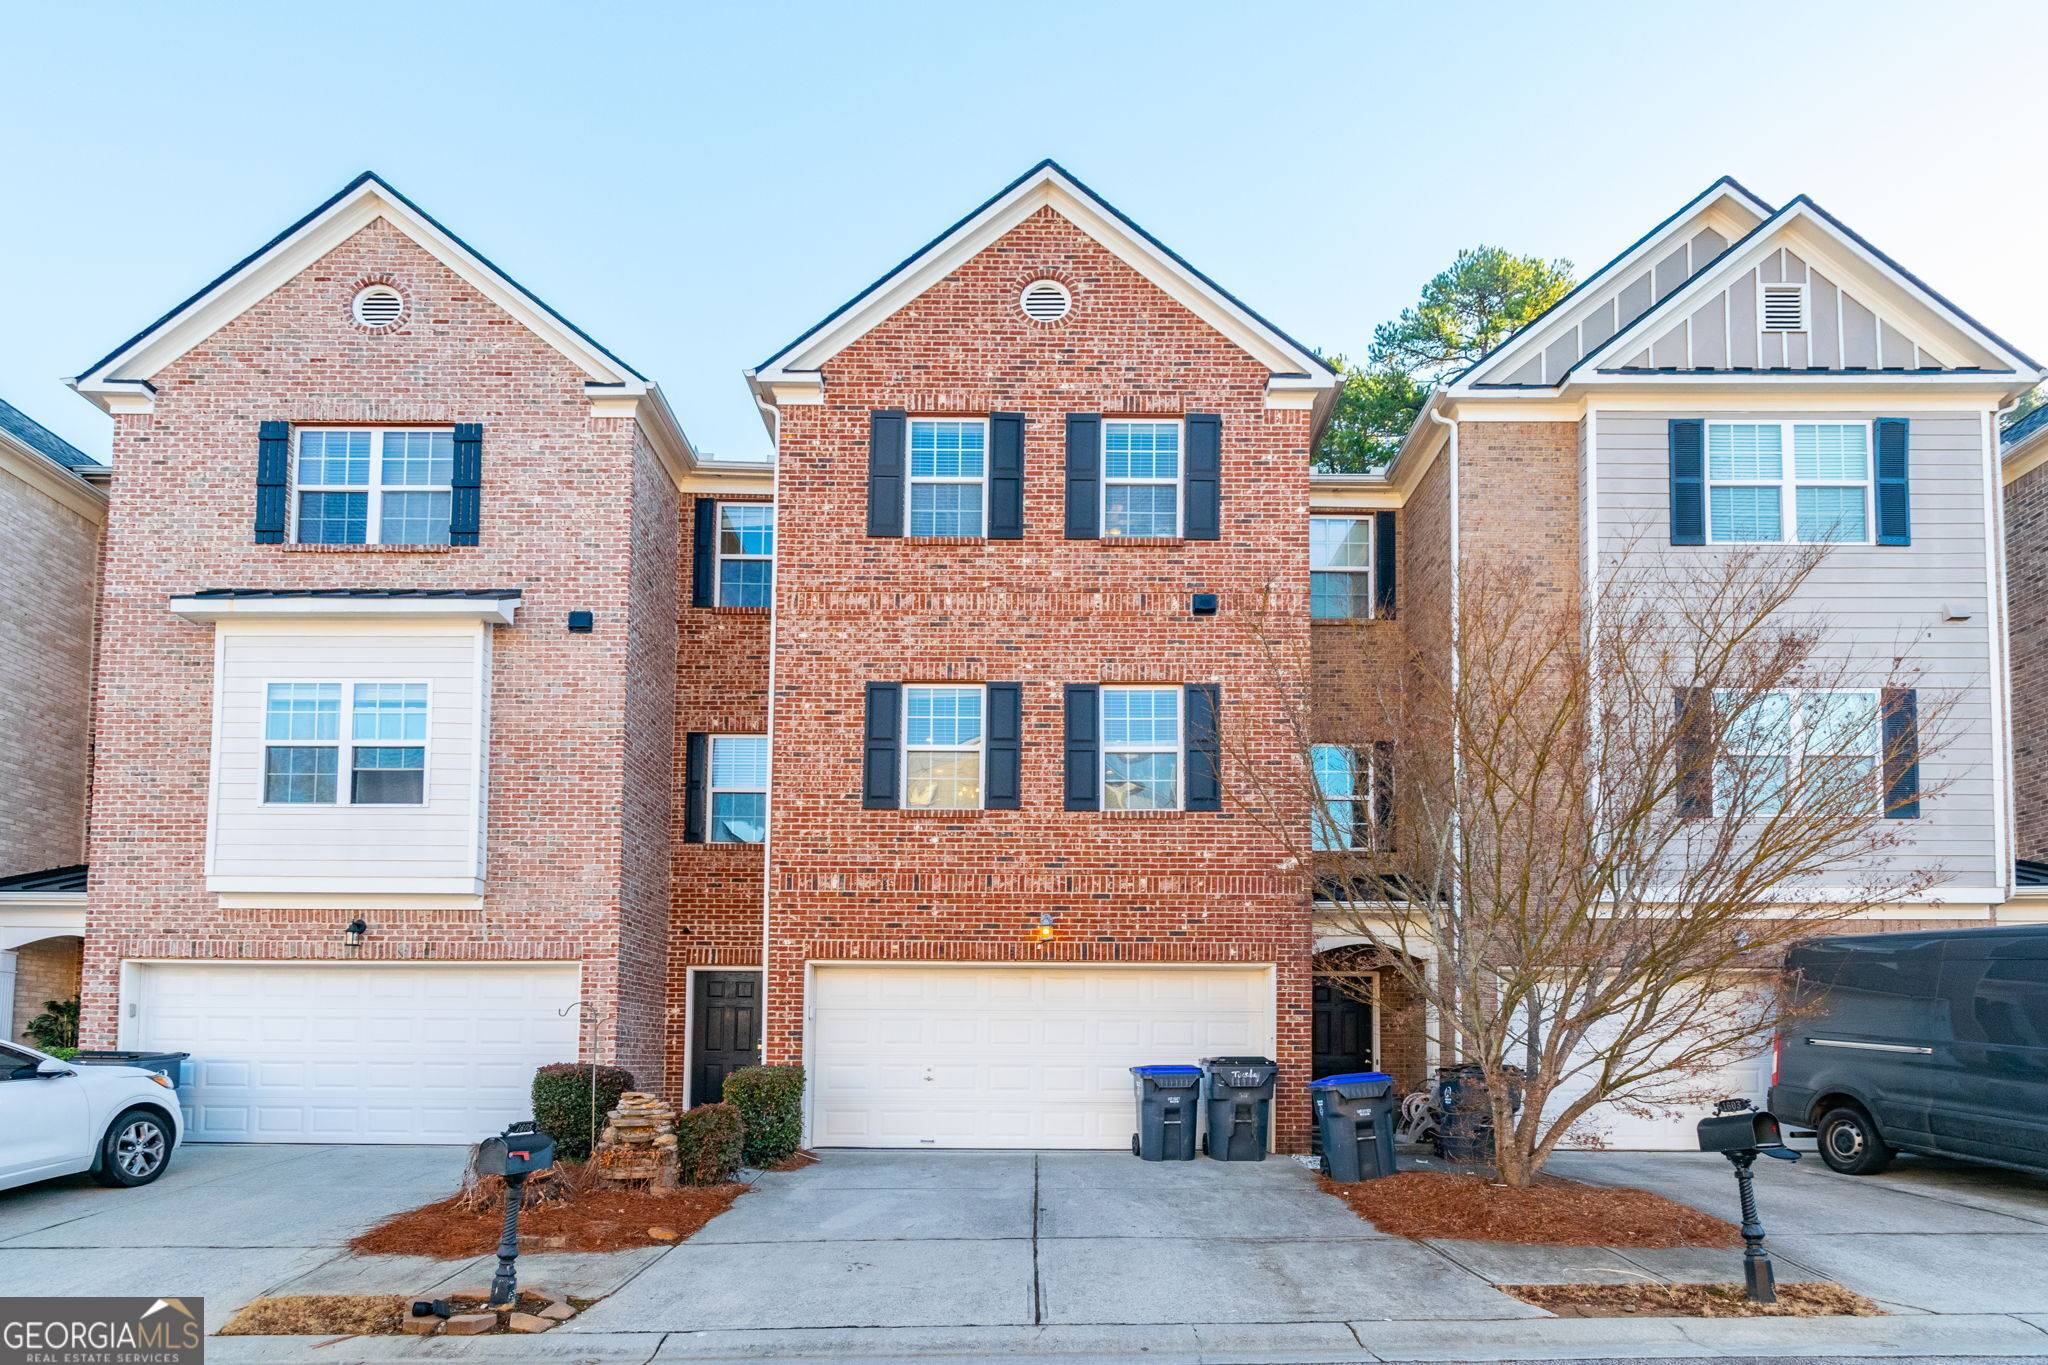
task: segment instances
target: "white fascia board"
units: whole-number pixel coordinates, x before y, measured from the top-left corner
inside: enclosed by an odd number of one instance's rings
[[[387,910],[443,909],[450,910],[480,910],[483,905],[483,895],[467,893],[436,893],[288,892],[266,891],[218,894],[219,909],[228,910],[284,909]],[[332,884],[323,879],[321,886]]]
[[[264,904],[275,907],[281,903],[275,897],[301,895],[328,898],[338,894],[384,897],[386,905],[393,896],[480,897],[484,890],[481,878],[459,877],[327,877],[296,879],[273,876],[207,877],[206,890],[223,895],[262,895],[274,897]]]
[[[425,618],[472,620],[511,626],[520,600],[513,598],[409,597],[323,597],[308,594],[277,597],[222,598],[185,596],[170,599],[171,613],[197,623],[258,618],[306,619],[311,618]]]
[[[637,384],[642,382],[562,323],[499,272],[423,216],[386,193],[377,181],[367,180],[129,343],[90,372],[68,381],[74,389],[111,412],[110,400],[122,394],[132,403],[148,386],[136,386],[291,280],[377,218],[383,218],[601,384]]]
[[[886,283],[761,369],[748,373],[758,392],[765,394],[807,372],[815,373],[829,359],[1036,212],[1048,206],[1277,375],[1304,377],[1306,388],[1333,389],[1338,379],[1315,357],[1255,318],[1243,307],[1100,208],[1056,167],[1047,166],[1026,178],[918,256],[898,267]]]
[[[1578,313],[1579,306],[1599,292],[1599,287],[1649,262],[1653,264],[1677,240],[1688,239],[1702,226],[1714,226],[1733,242],[1769,218],[1774,211],[1729,179],[1714,184],[1666,220],[1664,224],[1583,281],[1568,297],[1458,380],[1459,385],[1484,373],[1499,372],[1512,373],[1535,352],[1545,349]]]

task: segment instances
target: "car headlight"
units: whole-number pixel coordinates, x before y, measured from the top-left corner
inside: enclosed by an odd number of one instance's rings
[[[149,1079],[163,1088],[175,1089],[174,1083],[162,1073],[150,1072]]]

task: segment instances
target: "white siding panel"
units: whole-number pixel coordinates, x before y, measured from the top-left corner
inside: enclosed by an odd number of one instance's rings
[[[488,626],[451,625],[446,632],[236,631],[222,634],[209,875],[219,887],[294,892],[322,892],[344,877],[350,887],[391,892],[481,890],[481,775],[477,758],[485,718],[478,713],[488,646]],[[352,685],[358,682],[424,682],[429,688],[426,803],[417,807],[326,805],[268,806],[263,803],[264,713],[268,683],[340,681],[343,734],[348,732]],[[348,777],[345,752],[339,781],[345,791]]]

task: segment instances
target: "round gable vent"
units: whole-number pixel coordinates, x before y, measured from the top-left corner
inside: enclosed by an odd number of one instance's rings
[[[404,299],[395,289],[384,285],[372,285],[361,290],[355,295],[352,306],[353,315],[357,323],[367,328],[386,328],[398,322],[404,309]]]
[[[1072,299],[1067,287],[1059,281],[1051,279],[1039,279],[1026,286],[1020,298],[1020,307],[1027,317],[1036,322],[1047,323],[1057,321],[1065,317],[1071,309]]]

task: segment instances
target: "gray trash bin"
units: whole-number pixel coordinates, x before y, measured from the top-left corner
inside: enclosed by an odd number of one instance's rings
[[[153,1052],[114,1050],[82,1050],[70,1060],[79,1065],[131,1066],[153,1071],[166,1076],[175,1090],[181,1083],[182,1064],[191,1055],[186,1052]]]
[[[1270,1110],[1278,1064],[1270,1058],[1249,1056],[1203,1058],[1203,1094],[1207,1129],[1203,1149],[1213,1159],[1231,1161],[1263,1161],[1269,1145]]]
[[[1200,1067],[1185,1065],[1152,1065],[1131,1067],[1137,1103],[1138,1130],[1132,1136],[1132,1153],[1148,1161],[1191,1160],[1195,1157],[1199,1087],[1203,1073]]]
[[[1309,1090],[1321,1140],[1324,1172],[1334,1181],[1349,1182],[1395,1174],[1394,1127],[1399,1101],[1393,1093],[1393,1079],[1383,1072],[1345,1073],[1310,1081]]]

